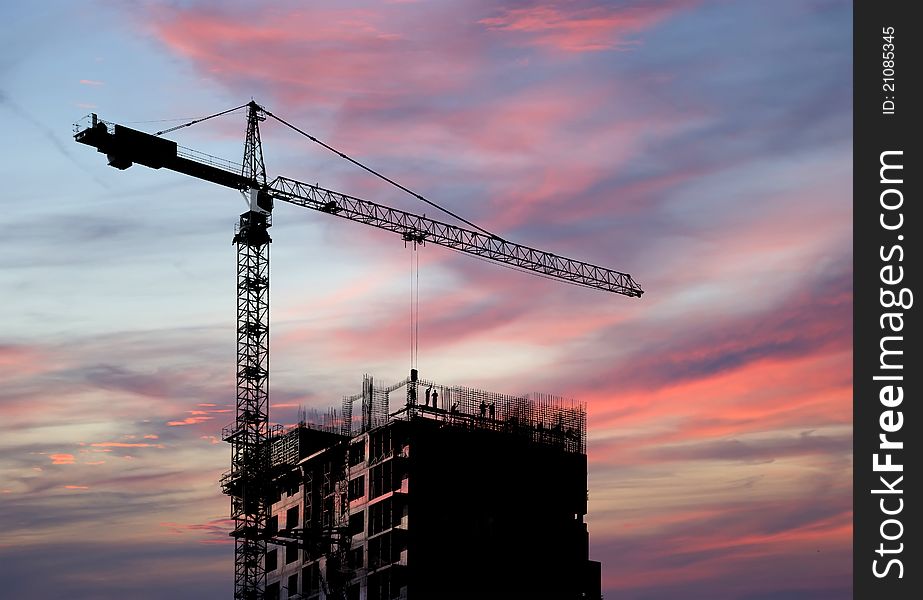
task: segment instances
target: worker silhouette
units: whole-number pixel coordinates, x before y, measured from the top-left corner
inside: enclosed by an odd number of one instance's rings
[[[486,404],[483,400],[480,404],[480,415],[482,418],[486,416],[487,408]]]
[[[457,413],[458,411],[458,401],[454,401],[451,407],[451,412],[453,413]]]
[[[555,435],[561,435],[563,432],[563,418],[559,415],[555,424],[553,427],[553,431]]]
[[[488,405],[488,410],[490,419],[495,419],[495,405],[493,402]]]
[[[432,405],[434,409],[437,408],[437,404],[438,392],[435,390],[433,390],[432,395]]]
[[[429,407],[431,392],[432,394],[432,386],[431,386],[426,390],[425,395],[425,405]],[[435,404],[434,402],[434,406],[435,408]]]

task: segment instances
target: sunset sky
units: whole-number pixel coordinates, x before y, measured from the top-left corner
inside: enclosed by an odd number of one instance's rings
[[[18,598],[182,600],[230,598],[233,585],[233,545],[227,537],[229,502],[216,483],[230,461],[219,431],[234,419],[235,300],[234,226],[245,205],[235,192],[178,174],[137,167],[118,172],[92,149],[72,142],[72,124],[89,112],[150,133],[254,100],[286,119],[506,239],[631,273],[647,292],[639,301],[512,272],[432,245],[420,250],[420,373],[427,379],[508,393],[547,392],[588,402],[591,558],[600,561],[607,600],[835,600],[851,593],[852,3],[838,0],[465,1],[273,2],[198,0],[2,3],[0,47],[3,194],[0,289],[5,317],[0,338],[0,595]],[[272,226],[272,420],[292,424],[300,407],[323,409],[360,390],[364,372],[391,383],[409,372],[411,252],[396,235],[282,204]],[[262,129],[267,171],[430,216],[436,212],[267,120]],[[240,161],[246,123],[242,111],[168,135],[180,144]]]

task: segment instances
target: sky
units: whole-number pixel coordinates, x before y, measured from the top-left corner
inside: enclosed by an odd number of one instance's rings
[[[88,113],[151,133],[254,100],[271,111],[465,217],[513,241],[631,273],[647,292],[638,300],[518,274],[432,245],[420,250],[419,370],[426,379],[508,393],[546,392],[588,402],[590,557],[601,562],[604,597],[625,600],[832,600],[851,596],[852,3],[836,0],[467,1],[303,2],[60,0],[0,6],[0,114],[3,118],[0,289],[5,316],[0,335],[0,580],[9,597],[91,599],[228,599],[234,586],[227,500],[216,483],[230,462],[220,429],[234,420],[235,224],[245,205],[237,193],[177,174],[136,167],[118,172],[91,148],[72,142],[73,124]],[[300,407],[322,409],[359,390],[364,372],[386,382],[405,378],[410,367],[410,289],[413,255],[395,235],[284,204],[274,211],[272,255],[271,419],[294,424]],[[433,211],[267,120],[261,132],[268,171],[433,217]],[[246,118],[241,111],[169,134],[180,144],[236,161],[242,156]]]

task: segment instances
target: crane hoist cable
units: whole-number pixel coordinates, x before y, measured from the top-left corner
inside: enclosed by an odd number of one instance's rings
[[[414,354],[415,352],[414,368],[418,368],[419,354],[419,336],[420,308],[419,295],[420,291],[419,276],[419,253],[415,243],[413,251],[413,255],[415,259],[415,306],[416,304],[414,328]]]
[[[417,244],[412,244],[411,248],[410,291],[410,313],[411,317],[410,324],[411,364],[410,364],[412,370],[418,367],[419,325],[419,254],[417,250]]]
[[[414,252],[416,259],[416,306],[417,304],[415,332],[416,340],[416,347],[415,349],[417,364],[414,366],[418,368],[419,350],[419,334],[420,312],[419,294],[420,290],[419,277],[419,254],[415,247]]]
[[[411,250],[410,261],[410,367],[412,370],[418,368],[419,346],[419,316],[420,312],[419,291],[419,257],[418,246],[423,244],[417,241],[412,241],[410,246]],[[407,247],[407,240],[405,240],[405,247]]]

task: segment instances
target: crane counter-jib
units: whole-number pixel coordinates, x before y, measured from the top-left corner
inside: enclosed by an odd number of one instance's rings
[[[85,129],[79,130],[74,136],[76,141],[96,148],[101,153],[106,154],[110,166],[123,170],[135,164],[139,164],[155,169],[165,168],[171,170],[237,190],[245,190],[258,186],[254,180],[244,177],[239,173],[208,163],[203,160],[183,156],[176,142],[117,124],[110,126],[92,115],[93,125]]]

